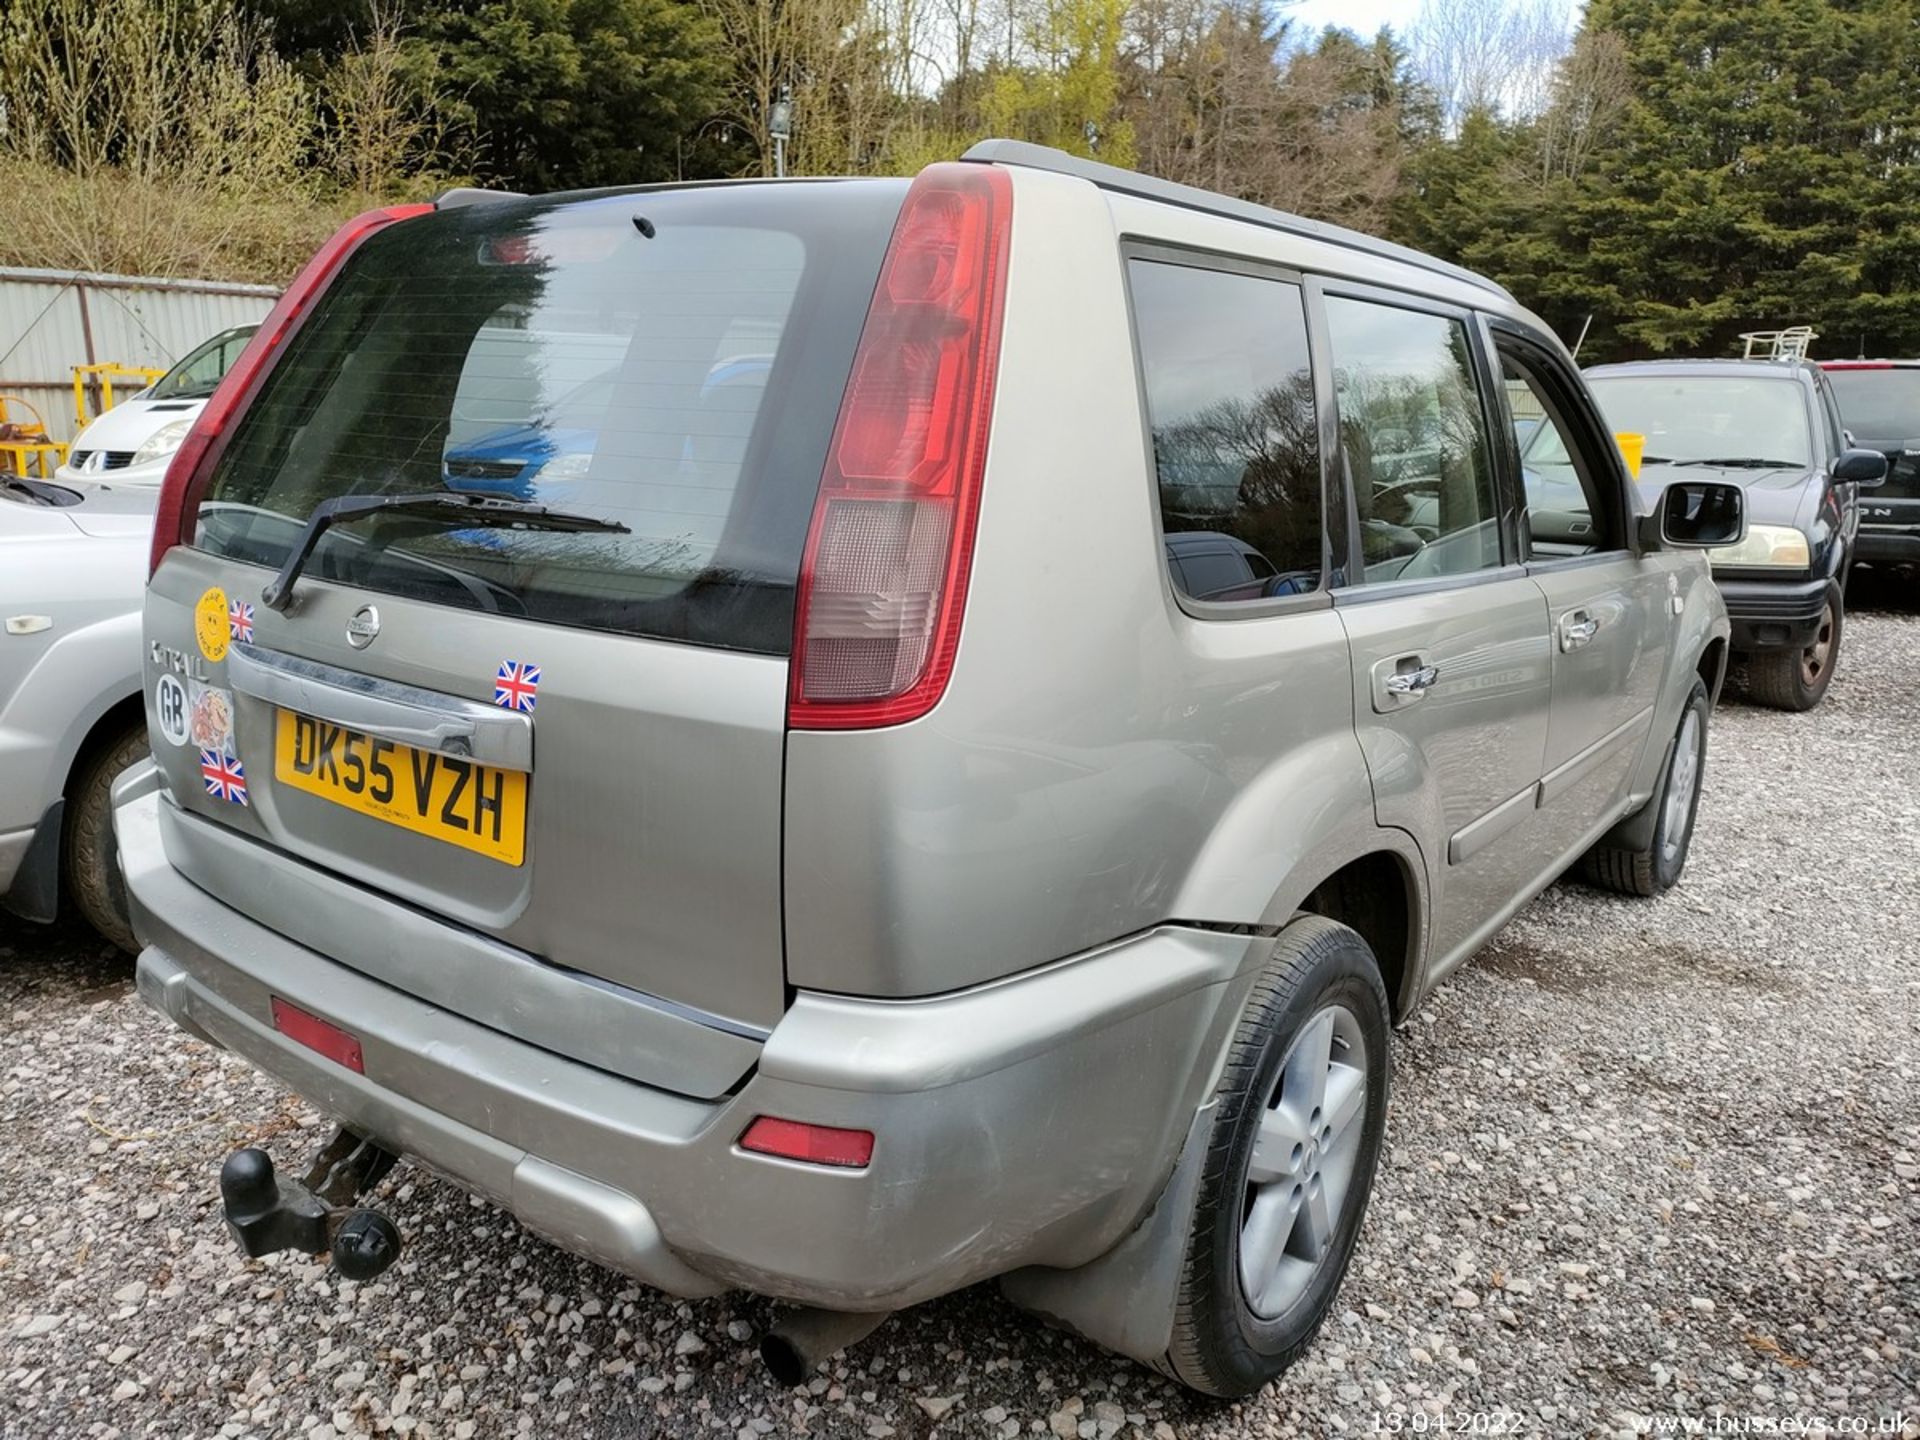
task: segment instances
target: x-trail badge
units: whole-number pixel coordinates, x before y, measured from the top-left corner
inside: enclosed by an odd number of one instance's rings
[[[377,608],[371,605],[366,605],[359,608],[349,619],[346,626],[346,633],[349,644],[356,649],[365,649],[377,636],[380,629],[380,621]]]

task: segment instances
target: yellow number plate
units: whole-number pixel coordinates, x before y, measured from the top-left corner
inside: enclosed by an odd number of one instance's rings
[[[379,738],[286,710],[276,712],[275,780],[375,818],[474,851],[512,866],[523,863],[527,776],[522,772],[492,768]]]

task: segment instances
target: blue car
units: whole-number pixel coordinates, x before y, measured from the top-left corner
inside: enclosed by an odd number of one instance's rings
[[[541,418],[494,430],[446,452],[444,460],[444,484],[453,491],[565,506],[577,483],[587,476],[599,438],[601,424],[616,399],[619,371],[617,366],[577,386],[549,407]],[[722,389],[749,383],[760,384],[771,366],[771,356],[755,355],[720,361],[710,369],[699,394],[703,401]]]

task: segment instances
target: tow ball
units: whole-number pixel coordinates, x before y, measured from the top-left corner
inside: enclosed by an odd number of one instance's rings
[[[379,1182],[398,1159],[371,1140],[342,1127],[319,1153],[302,1181],[280,1179],[267,1152],[251,1146],[231,1153],[221,1167],[220,1184],[225,1219],[242,1251],[252,1259],[286,1249],[316,1255],[330,1251],[335,1267],[344,1278],[364,1282],[383,1272],[401,1254],[401,1236],[391,1220],[376,1210],[352,1206],[356,1197]]]

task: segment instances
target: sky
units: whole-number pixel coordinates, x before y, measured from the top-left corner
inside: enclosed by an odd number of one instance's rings
[[[1422,0],[1297,0],[1281,7],[1280,13],[1300,30],[1316,31],[1327,25],[1337,25],[1370,37],[1381,25],[1390,25],[1398,31],[1406,29],[1418,16]]]
[[[1403,34],[1417,19],[1422,8],[1422,0],[1281,0],[1277,7],[1279,14],[1290,21],[1297,31],[1313,32],[1331,24],[1354,31],[1369,38],[1383,25],[1389,25]],[[1569,11],[1576,9],[1579,0],[1565,0]]]

